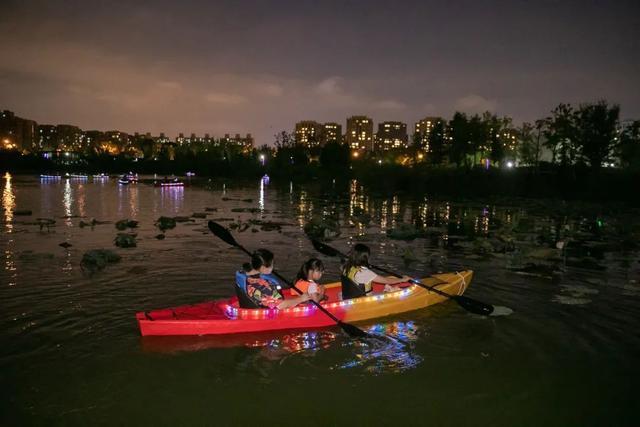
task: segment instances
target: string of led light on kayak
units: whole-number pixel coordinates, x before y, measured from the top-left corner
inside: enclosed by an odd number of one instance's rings
[[[244,309],[231,306],[227,304],[225,307],[225,311],[228,317],[233,318],[267,319],[276,317],[279,313],[286,314],[294,313],[298,315],[305,316],[310,315],[318,310],[316,306],[312,305],[299,306],[282,310],[274,309]],[[419,287],[413,285],[408,288],[398,291],[377,295],[352,299],[325,304],[322,306],[328,309],[335,308],[346,308],[358,304],[377,301],[381,301],[391,299],[403,299]]]

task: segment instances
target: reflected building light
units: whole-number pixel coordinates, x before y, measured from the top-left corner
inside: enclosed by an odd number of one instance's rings
[[[381,232],[382,234],[386,234],[387,228],[388,203],[388,201],[387,200],[383,200],[381,206],[380,224]]]
[[[4,212],[5,230],[8,237],[6,242],[5,255],[5,270],[7,274],[8,281],[7,286],[15,286],[17,283],[17,269],[15,263],[15,257],[13,249],[14,240],[13,237],[13,212],[16,206],[15,197],[12,186],[12,177],[8,172],[4,175],[5,183],[2,198],[2,204]]]
[[[400,206],[399,199],[397,195],[394,195],[392,199],[391,210],[391,228],[395,228],[397,223],[398,215],[400,211]]]
[[[67,251],[65,261],[63,266],[62,267],[62,272],[67,275],[71,274],[73,270],[73,268],[72,255],[70,251]]]
[[[305,224],[305,217],[307,213],[308,203],[307,198],[307,194],[305,190],[301,190],[299,199],[298,208],[298,213],[297,218],[300,229],[303,229]]]
[[[69,180],[65,180],[63,194],[63,205],[65,213],[66,218],[65,219],[65,224],[70,227],[72,227],[73,223],[71,219],[72,213],[73,196],[72,191],[71,183]]]
[[[184,187],[161,187],[162,205],[163,210],[168,210],[173,213],[176,214],[180,212],[182,208],[184,196]],[[137,202],[138,198],[137,189],[132,194],[130,200],[130,206],[133,214],[137,214]]]
[[[425,196],[423,203],[418,206],[418,213],[419,219],[425,226],[427,225],[428,207],[428,200]]]
[[[86,213],[85,209],[86,203],[86,191],[85,185],[81,184],[79,185],[78,186],[77,193],[78,193],[77,197],[78,201],[78,213],[80,217],[84,217]]]
[[[264,213],[265,205],[265,181],[266,180],[262,179],[260,180],[259,197],[258,206],[261,213]]]
[[[129,188],[129,204],[131,217],[134,219],[137,217],[139,208],[138,191],[138,187],[137,186]],[[177,193],[182,193],[183,187],[173,187],[172,190],[178,190]]]

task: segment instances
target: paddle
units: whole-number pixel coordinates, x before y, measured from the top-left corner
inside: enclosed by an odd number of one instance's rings
[[[413,278],[411,282],[423,288],[456,301],[461,307],[470,312],[482,315],[488,315],[492,313],[494,309],[493,305],[486,304],[468,297],[461,295],[452,295],[435,288],[437,284],[432,286],[428,286]],[[344,259],[348,257],[336,249],[314,239],[311,239],[312,244],[317,251],[329,256],[338,256]],[[381,267],[373,265],[370,265],[370,267],[390,275],[398,277],[403,277],[399,273],[390,271]],[[447,283],[441,281],[439,283]]]
[[[231,234],[228,229],[213,221],[209,221],[208,226],[211,232],[219,238],[230,245],[235,247],[241,250],[251,257],[251,254],[248,250],[238,243]],[[343,322],[328,311],[320,304],[313,300],[308,300],[313,304],[321,311],[328,316],[349,335],[353,337],[369,337],[369,334],[353,325]],[[273,274],[301,295],[304,294],[290,282],[274,270]]]

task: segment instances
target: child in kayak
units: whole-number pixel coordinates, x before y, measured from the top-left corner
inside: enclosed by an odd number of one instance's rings
[[[323,276],[324,268],[322,261],[316,258],[311,258],[302,265],[296,279],[295,287],[301,291],[308,294],[314,301],[319,302],[326,299],[324,286],[317,283],[317,281]],[[297,296],[298,294],[294,289],[290,289],[293,296]]]
[[[258,249],[252,255],[251,262],[244,265],[244,271],[236,273],[236,280],[239,287],[243,288],[249,298],[258,306],[264,308],[272,308],[283,309],[291,307],[309,300],[309,295],[305,293],[294,298],[290,298],[285,300],[277,280],[272,274],[274,257],[273,253],[266,249]],[[244,286],[240,286],[244,278]]]
[[[394,285],[400,283],[407,282],[412,279],[408,276],[404,276],[400,278],[391,278],[378,275],[369,269],[369,264],[370,250],[368,246],[359,243],[354,246],[349,255],[349,257],[343,269],[343,275],[347,277],[364,290],[365,294],[369,294],[372,290],[372,283],[374,282],[386,285],[384,291],[392,291],[397,289]]]

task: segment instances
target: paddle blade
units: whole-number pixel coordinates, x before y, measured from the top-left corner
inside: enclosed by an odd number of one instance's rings
[[[464,296],[458,295],[452,295],[451,297],[463,308],[468,311],[477,314],[487,316],[493,312],[494,308],[492,305],[486,304],[481,302]]]
[[[208,223],[208,227],[213,234],[230,245],[234,246],[239,247],[239,245],[232,235],[230,233],[228,229],[217,223],[211,220]]]
[[[317,240],[313,239],[311,239],[312,244],[317,251],[325,255],[333,257],[336,256],[344,257],[344,255],[342,254],[337,250]]]
[[[363,337],[368,337],[371,335],[366,332],[353,325],[339,321],[338,320],[338,324],[349,336],[354,337],[358,337],[365,338]]]

